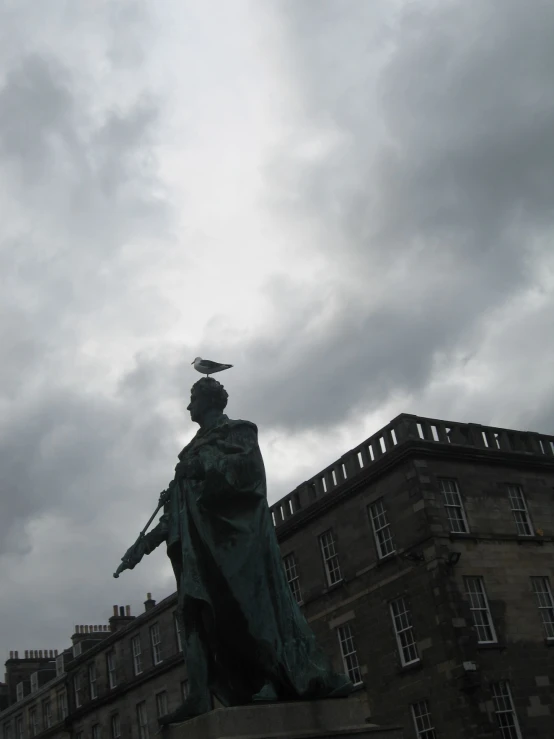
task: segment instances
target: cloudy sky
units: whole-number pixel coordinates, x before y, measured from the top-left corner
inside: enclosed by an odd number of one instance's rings
[[[110,576],[172,476],[176,455],[195,430],[185,410],[191,385],[198,377],[189,364],[197,354],[236,365],[222,378],[230,394],[229,415],[258,422],[272,502],[403,412],[554,433],[554,249],[554,6],[550,0],[265,0],[166,0],[161,4],[137,0],[3,0],[0,4],[0,568],[0,651],[65,648],[74,624],[107,622],[113,604],[131,604],[136,614],[149,590],[157,600],[175,590],[163,547],[117,581]]]

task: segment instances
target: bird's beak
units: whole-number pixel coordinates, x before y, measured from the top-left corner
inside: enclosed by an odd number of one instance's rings
[[[194,363],[194,361],[192,361],[191,364],[192,366]]]

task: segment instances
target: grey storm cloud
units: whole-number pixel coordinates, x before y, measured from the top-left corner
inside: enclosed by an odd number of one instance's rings
[[[284,124],[259,167],[264,189],[258,202],[274,226],[299,236],[296,248],[315,264],[309,281],[296,274],[293,259],[267,278],[260,302],[270,318],[254,331],[232,324],[225,314],[211,316],[201,341],[191,343],[184,324],[179,349],[165,337],[165,286],[144,285],[154,259],[171,263],[172,249],[194,251],[193,243],[175,244],[171,189],[157,169],[156,149],[169,106],[143,73],[156,33],[142,2],[102,3],[94,13],[75,3],[22,3],[0,14],[0,343],[0,587],[0,648],[64,647],[68,625],[108,617],[111,603],[135,602],[137,586],[166,595],[173,587],[171,573],[154,557],[116,582],[110,576],[172,474],[178,450],[193,430],[185,411],[190,386],[197,378],[189,363],[196,354],[236,365],[218,377],[230,391],[229,413],[294,439],[304,431],[318,434],[382,409],[524,426],[550,432],[554,427],[554,400],[551,381],[553,316],[551,235],[554,225],[554,7],[548,2],[415,2],[274,2],[275,26],[268,27],[293,104],[281,106]],[[459,384],[467,377],[483,375],[483,364],[492,376],[481,388]],[[185,289],[186,278],[176,275],[171,290]],[[201,59],[194,82],[202,86]],[[329,450],[329,461],[345,449]],[[196,261],[211,257],[196,250]]]
[[[551,41],[554,31],[554,8],[545,2],[497,4],[488,2],[410,3],[400,16],[379,26],[362,3],[317,3],[282,3],[288,52],[293,55],[304,115],[314,131],[330,128],[340,144],[311,163],[294,155],[294,141],[287,142],[267,167],[273,186],[270,203],[281,215],[319,223],[317,248],[329,258],[330,272],[312,292],[298,284],[296,300],[277,289],[275,303],[284,307],[282,324],[241,348],[252,364],[268,377],[248,394],[266,422],[315,428],[344,419],[357,409],[371,410],[399,392],[417,393],[433,379],[438,358],[478,352],[482,326],[494,313],[530,287],[549,256],[554,216],[554,52]],[[316,315],[325,300],[335,301],[335,310],[324,334],[310,329],[310,310]],[[332,269],[349,273],[354,290],[335,280]],[[384,32],[380,43],[374,38],[376,25]],[[517,347],[505,345],[505,361]],[[535,349],[540,351],[542,340],[537,332]]]

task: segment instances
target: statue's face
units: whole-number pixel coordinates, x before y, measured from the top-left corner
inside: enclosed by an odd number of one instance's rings
[[[199,423],[205,414],[211,408],[208,398],[202,393],[195,392],[191,396],[191,401],[187,409],[190,413],[191,421]]]

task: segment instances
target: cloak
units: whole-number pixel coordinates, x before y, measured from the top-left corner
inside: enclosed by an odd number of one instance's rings
[[[277,700],[305,700],[346,695],[352,691],[353,685],[346,676],[335,673],[328,658],[320,649],[289,587],[267,501],[265,471],[255,424],[222,415],[213,427],[200,430],[179,456],[182,463],[196,465],[201,480],[177,476],[158,526],[146,536],[147,553],[165,540],[177,581],[179,617],[186,636],[197,631],[207,643],[211,661],[210,688],[223,705],[237,705],[263,699],[264,686],[271,685]]]

